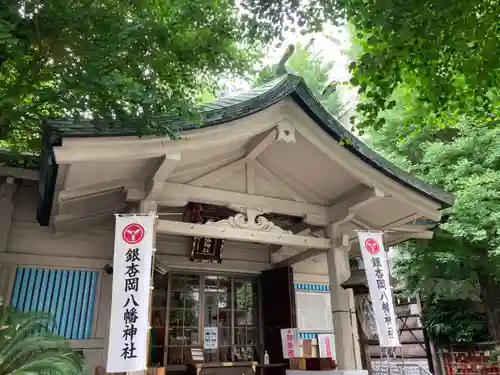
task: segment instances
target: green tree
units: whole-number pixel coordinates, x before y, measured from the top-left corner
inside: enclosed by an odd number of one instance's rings
[[[329,75],[334,66],[334,61],[328,60],[319,55],[314,54],[310,49],[313,39],[306,45],[299,43],[289,46],[278,64],[267,66],[260,71],[255,81],[255,85],[274,79],[280,74],[291,73],[302,77],[311,91],[316,97],[334,116],[339,114],[342,104],[339,93],[336,91],[326,94],[325,91],[330,82]]]
[[[349,0],[346,9],[348,20],[353,24],[357,38],[363,47],[363,52],[351,65],[352,81],[369,99],[360,109],[366,118],[358,124],[362,127],[374,122],[379,129],[383,123],[379,116],[382,111],[393,106],[392,95],[399,85],[413,79],[412,85],[418,98],[434,113],[427,121],[442,127],[449,126],[459,121],[462,114],[482,117],[486,114],[499,115],[497,102],[498,91],[494,89],[500,73],[500,64],[496,58],[500,48],[497,33],[500,23],[494,15],[500,10],[500,4],[493,2],[459,0],[453,2],[438,0],[416,1],[391,0],[387,2],[372,2],[366,5],[358,0]]]
[[[363,46],[363,53],[351,64],[352,82],[369,99],[357,108],[362,115],[358,127],[381,127],[384,121],[378,116],[386,109],[390,109],[394,104],[391,96],[401,83],[407,82],[409,73],[415,79],[413,86],[419,99],[435,113],[427,120],[438,126],[448,126],[460,120],[462,114],[473,116],[488,114],[498,115],[500,111],[497,104],[498,92],[492,89],[500,77],[500,62],[497,57],[500,51],[500,44],[497,37],[500,24],[496,15],[500,12],[500,5],[497,1],[465,0],[450,1],[442,0],[391,0],[383,1],[341,0],[330,1],[324,0],[309,1],[283,0],[275,1],[256,0],[241,2],[247,12],[247,21],[253,34],[268,37],[280,34],[282,30],[300,28],[319,31],[326,21],[340,23],[343,19],[353,25],[358,40]]]
[[[402,245],[395,263],[395,277],[403,282],[403,294],[414,295],[418,293],[422,298],[423,315],[424,323],[436,344],[468,344],[480,341],[489,341],[487,319],[480,295],[474,264],[467,259],[471,254],[470,245],[454,240],[448,233],[437,230],[433,240],[428,242],[412,242]]]
[[[308,87],[328,110],[334,115],[338,114],[342,105],[340,97],[337,90],[328,95],[323,94],[330,81],[329,74],[334,67],[334,61],[328,60],[319,55],[315,55],[307,46],[297,43],[294,54],[290,58],[287,63],[287,68],[289,72],[300,76],[304,79]]]
[[[380,127],[369,128],[367,140],[376,148],[402,167],[428,181],[454,193],[456,197],[453,207],[445,211],[443,221],[433,240],[425,243],[417,242],[405,249],[407,256],[396,262],[399,275],[405,279],[407,290],[422,293],[433,300],[456,292],[455,298],[470,299],[473,294],[477,296],[488,319],[489,333],[494,340],[500,340],[500,295],[499,291],[500,209],[497,203],[500,197],[500,123],[496,120],[479,123],[476,117],[462,116],[452,127],[445,129],[432,128],[408,138],[408,129],[402,126],[405,121],[409,124],[425,123],[433,115],[432,110],[419,100],[413,86],[399,86],[392,98],[397,102],[393,108],[382,113],[385,123]],[[443,280],[451,281],[453,287],[437,289]]]
[[[434,343],[443,347],[457,344],[468,345],[480,342],[485,342],[489,340],[485,315],[483,311],[479,309],[478,303],[469,299],[459,299],[451,300],[444,298],[428,298],[424,301],[423,312],[423,319],[426,327],[431,334]]]
[[[138,133],[168,131],[157,127],[153,119],[158,114],[188,114],[201,91],[216,88],[220,76],[230,77],[248,71],[254,55],[243,39],[243,27],[229,0],[215,2],[206,0],[164,2],[153,0],[143,0],[132,2],[109,0],[97,1],[67,0],[29,1],[9,0],[0,3],[0,139],[23,149],[37,149],[40,119],[44,116],[84,116],[137,123]]]
[[[383,120],[378,115],[395,104],[391,97],[399,85],[407,81],[409,71],[415,78],[414,87],[419,97],[435,114],[427,120],[443,127],[455,122],[465,113],[471,116],[498,115],[497,92],[491,88],[498,80],[500,71],[497,15],[500,5],[493,1],[393,0],[365,3],[360,0],[272,1],[242,0],[239,11],[234,10],[232,1],[212,2],[206,0],[167,2],[148,0],[129,2],[116,1],[6,0],[0,6],[0,137],[26,146],[26,140],[37,140],[39,117],[48,115],[63,116],[85,113],[97,117],[127,119],[140,116],[141,131],[157,130],[151,119],[158,113],[187,113],[199,88],[216,84],[216,75],[248,70],[248,46],[256,47],[281,37],[287,32],[300,28],[302,33],[322,30],[326,22],[340,23],[344,19],[353,25],[364,51],[351,66],[352,82],[368,99],[357,108],[363,116],[360,126],[382,126]]]
[[[51,374],[62,375],[83,375],[88,373],[83,359],[71,349],[68,343],[62,338],[56,336],[46,329],[52,322],[48,316],[36,313],[24,313],[9,307],[5,308],[0,296],[0,375],[23,375],[34,374],[47,375]]]

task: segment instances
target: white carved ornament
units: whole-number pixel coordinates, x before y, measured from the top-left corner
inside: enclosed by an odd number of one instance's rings
[[[215,221],[210,220],[206,222],[206,225],[218,226],[223,227],[228,227],[251,230],[266,232],[278,233],[287,234],[292,234],[292,232],[283,229],[276,225],[271,221],[270,221],[262,215],[262,211],[258,210],[245,210],[247,214],[243,213],[239,213],[226,219]]]
[[[295,128],[288,121],[284,120],[282,120],[277,126],[277,134],[276,141],[279,142],[281,141],[287,143],[294,143],[296,142],[295,133]]]

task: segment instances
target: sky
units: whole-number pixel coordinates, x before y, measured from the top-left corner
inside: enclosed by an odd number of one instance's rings
[[[347,53],[350,46],[349,35],[346,27],[335,27],[331,26],[325,28],[325,32],[303,35],[301,35],[299,29],[294,33],[288,31],[283,42],[279,48],[273,47],[269,47],[265,54],[267,56],[262,63],[262,66],[271,65],[278,63],[288,45],[298,43],[307,44],[311,38],[314,38],[314,42],[311,47],[312,52],[326,60],[334,62],[334,66],[330,73],[330,80],[342,82],[349,80],[350,76],[348,70],[348,66],[351,61]],[[356,91],[349,87],[339,87],[339,93],[344,104],[348,102],[353,103],[356,101]],[[242,81],[240,82],[232,82],[229,86],[228,93],[250,89],[250,83]]]
[[[268,55],[270,63],[276,63],[282,55],[287,45],[299,42],[305,45],[311,38],[315,38],[312,47],[312,51],[326,60],[335,62],[335,65],[330,75],[330,79],[333,79],[341,81],[349,78],[347,67],[350,61],[346,52],[350,45],[348,33],[346,27],[329,27],[322,33],[309,34],[302,36],[299,32],[292,34],[286,36],[282,48],[269,51]]]
[[[280,49],[270,50],[268,54],[268,58],[265,64],[269,63],[274,64],[278,62],[287,46],[299,42],[302,44],[306,44],[314,37],[314,42],[311,47],[311,51],[321,57],[325,60],[334,62],[334,66],[330,73],[329,79],[332,81],[344,82],[350,80],[350,75],[348,71],[348,66],[351,60],[348,55],[348,51],[350,47],[350,41],[347,26],[334,27],[328,25],[322,33],[309,34],[302,36],[299,31],[285,36],[285,41]],[[349,103],[346,108],[353,108],[355,104],[357,96],[356,90],[348,86],[344,86],[337,89],[340,95],[343,104]]]

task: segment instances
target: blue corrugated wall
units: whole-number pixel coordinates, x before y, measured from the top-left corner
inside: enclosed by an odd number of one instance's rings
[[[329,285],[325,284],[321,284],[303,283],[294,283],[293,286],[295,290],[307,291],[316,292],[327,292],[330,290]]]
[[[53,332],[68,339],[86,339],[90,337],[91,333],[95,299],[98,276],[98,272],[92,271],[81,271],[54,269],[26,268],[18,268],[16,273],[11,302],[12,306],[23,311],[41,311],[50,313],[55,321]]]

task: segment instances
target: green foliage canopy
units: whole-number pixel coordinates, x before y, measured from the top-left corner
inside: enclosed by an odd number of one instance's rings
[[[302,77],[309,88],[317,98],[331,114],[336,115],[339,113],[342,103],[337,90],[328,95],[322,95],[330,80],[329,74],[334,67],[334,61],[326,59],[319,54],[315,54],[304,45],[297,43],[294,54],[290,58],[287,63],[287,68],[290,73],[298,75]]]
[[[473,343],[484,342],[488,341],[488,332],[484,312],[478,310],[478,305],[475,301],[459,299],[455,300],[439,299],[428,299],[424,302],[423,311],[423,318],[426,326],[429,330],[433,339],[433,342],[439,345],[454,345],[458,344],[467,345]]]
[[[295,74],[302,77],[311,91],[329,112],[334,116],[339,114],[342,104],[340,96],[336,90],[326,96],[324,92],[330,81],[329,74],[334,67],[334,61],[326,59],[318,54],[314,54],[310,49],[312,41],[306,45],[299,43],[296,44],[294,49],[289,52],[290,46],[285,52],[282,61],[285,65],[284,67],[288,73]],[[275,65],[269,65],[263,68],[259,73],[253,85],[258,85],[276,78],[280,69],[279,63]]]
[[[498,32],[500,25],[496,16],[500,8],[500,3],[493,1],[443,1],[439,0],[411,1],[395,0],[364,3],[358,0],[346,0],[344,3],[348,19],[352,24],[363,47],[363,52],[351,66],[353,76],[352,81],[369,100],[360,107],[365,117],[361,127],[371,123],[380,128],[383,122],[378,115],[385,109],[390,109],[395,103],[391,96],[401,83],[411,82],[417,98],[434,114],[426,120],[436,125],[447,126],[460,121],[460,115],[465,114],[472,116],[489,114],[498,115],[498,109],[495,103],[498,94],[491,88],[496,87],[500,72],[500,64],[495,56],[499,53]]]
[[[215,2],[207,0],[165,2],[153,0],[125,1],[106,0],[100,1],[66,0],[30,1],[8,0],[0,3],[0,55],[3,59],[0,68],[0,139],[5,139],[22,149],[27,148],[37,149],[38,127],[42,116],[81,116],[128,121],[139,119],[142,127],[155,127],[151,120],[157,114],[187,114],[201,90],[215,87],[221,74],[228,77],[247,71],[254,55],[242,41],[243,27],[236,15],[231,1],[224,0]]]
[[[363,115],[359,127],[382,126],[384,121],[379,115],[396,104],[392,97],[399,85],[411,79],[417,98],[434,114],[426,120],[442,126],[457,122],[462,113],[496,116],[499,110],[495,105],[497,94],[492,88],[500,73],[497,13],[500,5],[493,1],[396,0],[365,2],[360,0],[310,1],[282,0],[276,1],[242,0],[238,14],[230,0],[214,2],[206,0],[163,2],[155,0],[118,1],[6,0],[0,6],[0,139],[7,139],[22,148],[31,148],[38,138],[38,123],[41,116],[66,116],[86,114],[90,117],[123,119],[140,118],[143,125],[154,127],[150,120],[157,113],[187,113],[199,91],[215,85],[217,76],[248,71],[256,55],[250,52],[296,28],[304,33],[321,30],[326,22],[337,23],[344,18],[353,25],[364,52],[351,65],[353,83],[367,99],[357,108]]]
[[[262,0],[243,1],[243,6],[249,10],[251,26],[255,33],[263,36],[278,35],[282,29],[298,27],[315,30],[320,30],[324,21],[336,23],[343,19],[353,26],[357,40],[362,46],[362,51],[350,66],[352,77],[351,81],[367,99],[358,106],[358,128],[376,127],[380,129],[385,121],[379,115],[396,104],[392,96],[401,84],[411,80],[417,99],[433,113],[426,120],[436,126],[448,126],[458,122],[461,115],[466,114],[470,116],[498,115],[500,111],[495,104],[499,94],[493,89],[500,77],[500,62],[497,57],[500,51],[498,36],[500,27],[497,15],[500,11],[500,5],[497,1],[465,0],[450,1],[442,0],[386,0],[382,1],[340,0],[331,1],[323,0],[304,1],[284,0],[270,2]]]
[[[500,256],[500,208],[497,203],[500,198],[500,121],[485,119],[480,123],[477,117],[462,115],[453,126],[443,129],[430,126],[424,131],[409,137],[403,123],[425,123],[433,116],[433,110],[418,99],[418,91],[410,84],[401,84],[393,95],[396,105],[381,114],[386,122],[380,127],[374,126],[367,131],[367,139],[374,147],[403,168],[427,181],[454,193],[456,198],[454,206],[444,211],[444,220],[432,241],[418,242],[405,247],[405,256],[396,261],[396,271],[405,281],[407,291],[420,293],[432,303],[454,299],[480,302],[488,317],[490,335],[495,339],[500,338],[498,323],[500,309],[498,288]],[[452,321],[448,325],[455,331],[456,324]],[[476,310],[472,315],[482,314]],[[441,327],[441,333],[447,331]],[[476,335],[471,333],[470,339]]]

